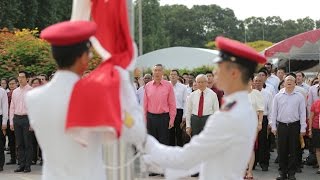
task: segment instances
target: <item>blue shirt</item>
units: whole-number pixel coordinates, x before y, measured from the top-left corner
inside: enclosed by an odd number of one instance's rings
[[[302,94],[296,91],[295,91],[290,94],[285,91],[281,92],[279,92],[274,98],[273,102],[271,118],[271,122],[272,130],[276,130],[276,122],[289,123],[299,121],[301,126],[300,132],[306,132],[306,110],[305,99]]]

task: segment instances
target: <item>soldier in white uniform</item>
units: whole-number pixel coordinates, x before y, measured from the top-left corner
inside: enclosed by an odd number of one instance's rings
[[[68,108],[71,93],[75,83],[79,80],[81,76],[86,69],[90,60],[89,53],[90,44],[88,40],[90,36],[94,35],[96,28],[95,23],[84,21],[73,21],[60,23],[53,25],[42,31],[41,37],[51,43],[52,47],[53,56],[57,64],[59,69],[55,74],[52,80],[48,83],[31,91],[27,94],[26,101],[31,125],[33,128],[42,150],[44,161],[42,180],[87,180],[91,179],[98,180],[105,180],[106,178],[102,155],[102,139],[100,133],[92,134],[89,138],[87,147],[83,147],[70,136],[65,133],[66,116]]]
[[[265,63],[266,59],[253,49],[239,42],[222,37],[217,37],[215,42],[220,51],[220,59],[218,60],[217,81],[217,86],[223,90],[226,95],[221,109],[211,116],[209,118],[202,132],[198,135],[193,137],[191,141],[183,147],[170,147],[160,144],[157,140],[150,136],[147,139],[145,149],[147,155],[143,156],[147,163],[165,168],[166,175],[167,179],[178,178],[177,174],[188,170],[188,174],[196,172],[189,170],[198,169],[195,167],[200,166],[200,180],[212,180],[210,179],[228,180],[243,179],[244,174],[251,154],[256,136],[258,122],[256,112],[253,110],[248,98],[248,81],[253,74],[258,63]]]

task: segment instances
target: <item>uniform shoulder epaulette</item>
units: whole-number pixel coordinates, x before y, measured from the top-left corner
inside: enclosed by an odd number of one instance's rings
[[[231,101],[233,102],[230,102],[226,104],[223,106],[222,105],[221,111],[228,111],[232,109],[236,103],[236,101]]]

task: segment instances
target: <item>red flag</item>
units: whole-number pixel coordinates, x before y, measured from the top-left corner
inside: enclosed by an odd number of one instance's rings
[[[127,11],[126,0],[92,0],[91,13],[93,20],[97,25],[97,30],[96,37],[104,48],[111,54],[111,58],[101,64],[86,77],[78,81],[75,86],[71,96],[67,118],[66,129],[69,132],[80,142],[85,145],[87,144],[86,137],[90,132],[99,131],[106,132],[106,138],[110,137],[110,130],[116,133],[120,137],[122,125],[122,116],[120,98],[120,84],[121,78],[118,71],[114,67],[119,66],[125,69],[131,63],[133,55],[133,43],[129,32]]]

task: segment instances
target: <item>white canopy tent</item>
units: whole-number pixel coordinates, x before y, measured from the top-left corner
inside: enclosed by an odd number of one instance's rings
[[[156,64],[161,64],[165,66],[165,68],[172,69],[177,68],[181,69],[182,68],[191,69],[205,65],[213,65],[212,60],[218,57],[220,51],[200,48],[182,47],[169,47],[171,48],[166,48],[154,51],[151,52],[138,57],[136,67],[141,69],[153,67]]]

